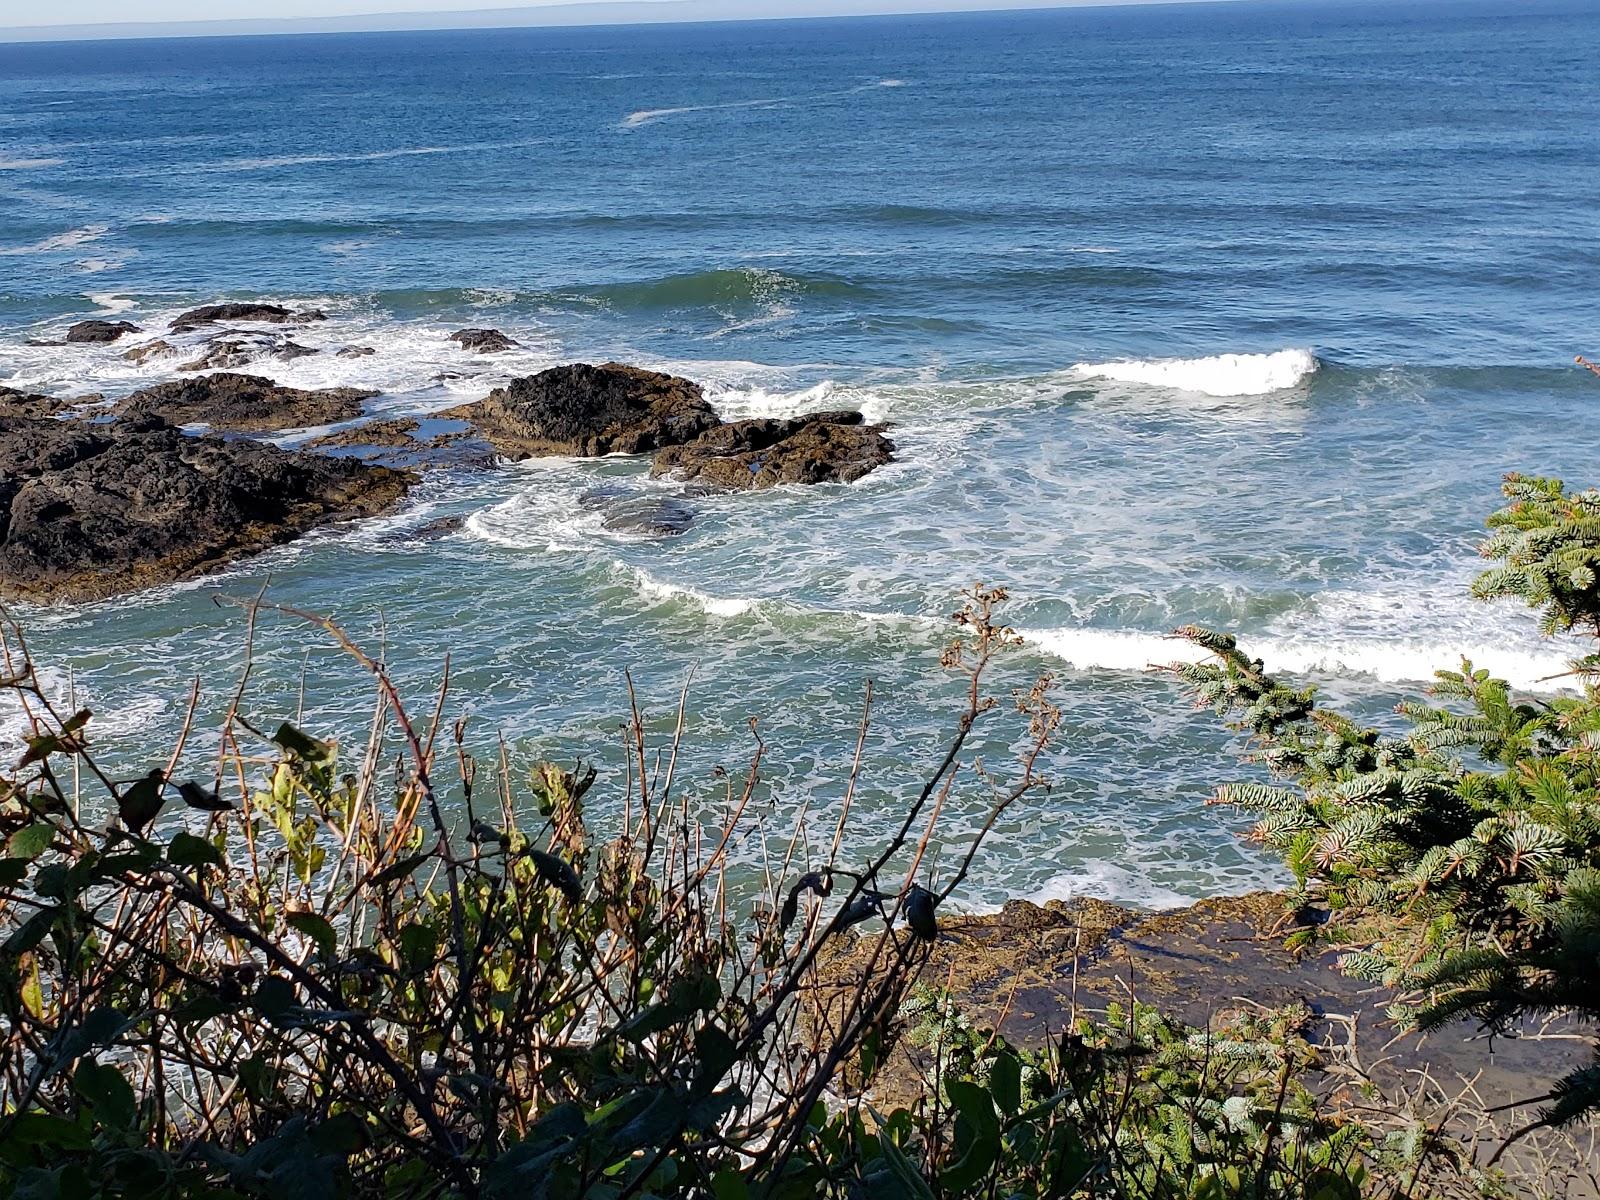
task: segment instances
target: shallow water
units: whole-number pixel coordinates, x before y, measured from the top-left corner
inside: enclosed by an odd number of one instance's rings
[[[1522,686],[1548,688],[1563,651],[1540,643],[1527,616],[1467,600],[1477,531],[1511,468],[1596,480],[1595,381],[1569,364],[1596,336],[1600,243],[1595,5],[1501,4],[1232,6],[597,30],[534,30],[0,46],[0,380],[54,392],[118,394],[172,375],[180,357],[128,365],[117,347],[28,347],[85,315],[115,313],[155,334],[183,307],[225,296],[261,296],[327,311],[296,340],[379,351],[251,367],[288,383],[380,387],[380,411],[429,412],[556,361],[626,359],[695,377],[727,416],[853,406],[894,423],[900,461],[854,485],[701,500],[695,529],[668,542],[609,535],[575,498],[599,480],[655,489],[639,460],[555,461],[431,477],[398,515],[311,537],[211,580],[97,606],[19,613],[53,678],[102,710],[102,730],[146,751],[179,724],[187,675],[206,666],[208,711],[221,709],[243,657],[243,626],[213,593],[269,595],[343,618],[422,694],[450,652],[454,685],[481,732],[503,728],[517,753],[616,758],[628,671],[659,735],[689,678],[687,785],[707,814],[750,751],[750,715],[769,744],[762,830],[777,848],[798,822],[829,838],[868,677],[880,699],[851,845],[863,849],[896,820],[954,721],[959,689],[936,665],[957,591],[977,579],[1006,584],[1026,643],[995,681],[1002,692],[1052,670],[1067,723],[1047,768],[1057,786],[1007,817],[976,866],[966,902],[1083,892],[1158,905],[1280,878],[1203,797],[1237,770],[1225,737],[1149,665],[1180,653],[1162,634],[1188,621],[1235,628],[1261,656],[1376,714],[1464,652]],[[371,708],[359,676],[289,623],[268,622],[257,647],[254,712],[359,732]],[[445,339],[463,325],[497,325],[523,344],[507,355],[472,357]],[[952,797],[944,863],[985,811],[976,785]],[[447,513],[467,518],[460,533],[423,541],[408,533]],[[755,829],[738,847],[744,871],[762,863]],[[999,731],[982,747],[991,766],[1008,753]]]

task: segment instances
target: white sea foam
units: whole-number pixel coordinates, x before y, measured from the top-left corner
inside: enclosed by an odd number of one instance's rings
[[[1165,910],[1183,907],[1195,902],[1199,897],[1170,889],[1153,882],[1146,871],[1106,861],[1097,861],[1050,878],[1037,892],[1027,898],[1040,905],[1052,899],[1065,901],[1077,898],[1094,898],[1147,910]]]
[[[109,226],[102,224],[90,224],[64,232],[28,245],[0,248],[0,256],[15,256],[41,254],[65,251],[99,240],[109,231]]]
[[[1557,691],[1568,660],[1557,650],[1520,648],[1481,642],[1462,642],[1439,638],[1376,638],[1286,634],[1240,635],[1240,646],[1247,653],[1262,660],[1269,670],[1298,675],[1364,676],[1388,683],[1429,683],[1437,670],[1458,668],[1463,656],[1519,689],[1537,692]],[[1207,652],[1184,640],[1142,631],[1086,628],[1019,630],[1025,641],[1078,670],[1142,671],[1176,663],[1199,662],[1209,657]]]
[[[806,103],[852,95],[883,88],[897,88],[907,86],[907,82],[899,79],[883,79],[851,88],[796,95],[641,110],[629,114],[621,123],[623,128],[635,128],[668,117],[692,113]]]
[[[63,165],[65,160],[58,157],[14,158],[0,157],[0,171],[45,169]]]
[[[630,568],[628,581],[646,599],[657,603],[688,602],[698,607],[709,616],[731,618],[747,615],[768,602],[749,597],[727,596],[716,596],[695,588],[664,582],[637,568]]]
[[[99,313],[108,316],[122,313],[137,307],[137,301],[129,297],[113,292],[87,292],[84,297],[96,305]]]
[[[267,170],[294,166],[378,161],[405,157],[442,155],[477,152],[487,150],[525,147],[541,144],[542,139],[516,141],[473,143],[455,145],[406,147],[351,154],[319,154],[233,159],[202,165],[201,169],[220,171],[238,171]]]
[[[1263,395],[1297,386],[1319,369],[1319,361],[1310,350],[1295,347],[1268,354],[1229,354],[1193,359],[1133,360],[1077,364],[1071,369],[1079,377],[1155,386],[1219,397]]]

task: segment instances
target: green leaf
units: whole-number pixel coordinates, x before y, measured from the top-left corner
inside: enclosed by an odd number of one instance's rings
[[[336,749],[332,744],[311,737],[288,722],[281,724],[271,740],[292,757],[310,766],[324,770],[330,770],[336,762]]]
[[[48,935],[61,913],[62,909],[53,907],[38,910],[15,931],[0,948],[0,957],[8,958],[24,954],[40,945]]]
[[[378,887],[409,876],[422,864],[430,859],[433,855],[426,853],[411,856],[394,863],[373,875],[368,881],[368,886]]]
[[[59,1150],[87,1150],[92,1144],[90,1133],[77,1123],[37,1111],[29,1111],[14,1116],[7,1137],[22,1145]]]
[[[1021,1087],[1021,1068],[1017,1057],[1007,1049],[1003,1049],[991,1062],[989,1078],[990,1089],[993,1095],[998,1109],[1007,1116],[1015,1116],[1021,1109],[1022,1102]]]
[[[137,1104],[133,1090],[121,1072],[112,1066],[99,1064],[90,1059],[84,1059],[79,1065],[73,1076],[72,1085],[75,1092],[93,1108],[96,1118],[109,1128],[123,1130],[132,1128],[137,1118]]]
[[[16,858],[0,859],[0,889],[12,889],[21,884],[26,878],[29,864],[27,860]]]
[[[186,805],[197,810],[216,813],[233,811],[234,805],[222,799],[216,791],[204,787],[196,781],[188,780],[178,785],[178,793]]]
[[[296,1004],[295,987],[287,980],[279,976],[268,976],[260,982],[252,999],[253,1007],[270,1021],[281,1017]]]
[[[164,803],[163,797],[164,775],[160,768],[153,768],[145,777],[125,788],[117,794],[118,813],[124,824],[137,833],[142,832],[158,815]]]
[[[169,843],[167,854],[168,861],[175,865],[189,867],[199,867],[205,865],[224,867],[225,861],[221,851],[210,841],[186,832],[178,832]]]
[[[958,1159],[941,1173],[940,1181],[946,1191],[956,1194],[963,1194],[973,1189],[986,1178],[997,1160],[1001,1149],[1001,1131],[990,1096],[982,1087],[968,1080],[946,1080],[945,1090],[957,1112],[955,1139]]]
[[[29,825],[17,831],[11,838],[8,845],[8,853],[11,858],[29,861],[35,859],[49,847],[55,836],[56,829],[50,822],[40,821]]]
[[[296,911],[286,914],[285,919],[290,926],[314,941],[321,957],[330,963],[336,957],[337,941],[336,933],[330,922],[316,913]]]

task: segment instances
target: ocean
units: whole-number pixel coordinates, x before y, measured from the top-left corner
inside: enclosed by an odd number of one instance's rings
[[[1238,3],[872,19],[0,45],[0,382],[65,395],[119,395],[172,375],[175,358],[130,365],[115,346],[35,346],[78,318],[114,313],[156,334],[178,310],[216,299],[262,297],[328,313],[295,337],[326,352],[248,368],[288,383],[380,388],[379,411],[426,413],[558,362],[622,360],[691,376],[728,417],[848,407],[893,423],[899,460],[855,484],[703,498],[691,531],[664,541],[607,532],[577,497],[599,482],[654,489],[642,460],[552,461],[430,475],[396,515],[319,533],[211,578],[95,605],[13,610],[52,686],[97,710],[99,740],[132,769],[163,758],[197,671],[204,676],[200,726],[224,709],[247,653],[240,615],[214,596],[254,594],[333,615],[385,656],[421,704],[449,658],[455,699],[482,746],[503,730],[517,769],[539,755],[601,762],[597,824],[622,804],[620,733],[630,676],[658,739],[688,684],[682,786],[708,822],[751,753],[753,716],[768,750],[758,811],[734,851],[752,881],[797,830],[814,845],[831,840],[868,678],[878,696],[862,789],[846,837],[858,859],[894,825],[954,727],[960,687],[937,663],[960,589],[980,580],[1011,590],[1007,617],[1025,639],[993,679],[1000,694],[1051,671],[1065,726],[1043,769],[1054,784],[1002,820],[960,899],[969,906],[1084,894],[1154,906],[1282,882],[1281,867],[1240,839],[1241,818],[1203,805],[1214,784],[1240,776],[1236,744],[1152,665],[1182,653],[1166,633],[1191,621],[1232,630],[1268,662],[1376,719],[1464,655],[1533,691],[1550,691],[1566,648],[1542,642],[1526,614],[1469,600],[1477,538],[1509,469],[1600,481],[1600,383],[1571,361],[1600,349],[1600,5],[1503,0],[1485,3]],[[373,703],[359,670],[294,622],[268,619],[257,634],[249,711],[263,727],[288,717],[359,740]],[[935,859],[946,870],[990,802],[975,780],[951,795]],[[506,355],[470,356],[445,339],[461,326],[497,326],[522,345]],[[999,715],[977,750],[1003,776],[1018,732]],[[466,522],[443,539],[416,533],[446,515]]]

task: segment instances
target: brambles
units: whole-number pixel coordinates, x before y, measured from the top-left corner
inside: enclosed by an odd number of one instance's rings
[[[760,785],[761,744],[720,828],[705,828],[673,780],[674,746],[656,757],[633,710],[623,816],[604,837],[590,826],[595,770],[544,764],[515,780],[504,755],[480,764],[461,725],[445,722],[446,688],[418,723],[386,671],[327,619],[251,604],[250,622],[273,613],[323,629],[372,676],[379,702],[365,745],[347,749],[286,722],[267,738],[244,715],[244,690],[226,715],[211,768],[194,767],[186,730],[171,754],[134,781],[113,780],[96,761],[92,713],[58,714],[37,681],[19,630],[5,628],[0,671],[31,721],[26,750],[0,785],[5,858],[0,860],[0,1087],[0,1184],[19,1195],[536,1196],[730,1195],[756,1182],[767,1196],[812,1195],[839,1165],[818,1163],[815,1113],[832,1098],[833,1077],[891,1022],[937,931],[937,907],[964,878],[972,853],[936,891],[919,883],[922,859],[974,725],[992,709],[980,675],[1011,636],[993,617],[1001,594],[974,588],[962,613],[963,645],[950,653],[969,683],[954,739],[890,840],[871,862],[849,869],[833,853],[791,897],[784,920],[740,916],[728,893],[725,852]],[[875,971],[839,1005],[836,1024],[818,1038],[797,1017],[820,948],[869,915]],[[1020,702],[1031,748],[986,825],[1040,784],[1033,766],[1056,723],[1043,688]],[[848,767],[841,828],[861,762]]]

